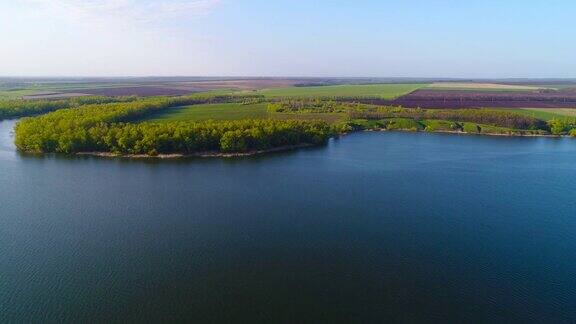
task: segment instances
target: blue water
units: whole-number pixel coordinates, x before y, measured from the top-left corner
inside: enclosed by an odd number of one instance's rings
[[[515,322],[576,322],[576,140],[541,138],[500,138],[412,133],[357,133],[332,142],[326,147],[234,160],[200,159],[174,161],[139,161],[21,155],[15,152],[9,134],[14,122],[1,122],[0,131],[0,322],[122,322],[126,321],[263,322],[401,322],[449,322],[472,323]]]

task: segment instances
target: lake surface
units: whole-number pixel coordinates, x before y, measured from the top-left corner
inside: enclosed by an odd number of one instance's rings
[[[332,142],[325,147],[237,160],[199,159],[175,161],[142,161],[26,156],[15,153],[9,134],[14,122],[0,122],[0,322],[171,321],[220,322],[448,322],[576,322],[576,140],[540,138],[499,138],[415,133],[357,133]]]

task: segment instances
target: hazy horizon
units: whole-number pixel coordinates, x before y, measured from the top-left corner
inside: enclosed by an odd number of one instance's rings
[[[569,41],[576,24],[571,16],[576,4],[566,0],[544,3],[537,1],[484,1],[480,4],[457,1],[431,1],[417,0],[407,3],[370,0],[353,3],[341,0],[311,2],[307,1],[217,0],[16,0],[9,3],[0,3],[0,34],[4,43],[0,56],[0,77],[50,77],[54,78],[113,77],[257,77],[410,78],[456,79],[573,78],[576,74],[576,63],[573,59],[576,45]]]

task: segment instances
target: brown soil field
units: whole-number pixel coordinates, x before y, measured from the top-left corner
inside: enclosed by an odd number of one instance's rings
[[[496,91],[492,92],[486,91],[458,91],[452,90],[446,91],[421,89],[394,100],[361,100],[361,102],[374,104],[403,106],[409,108],[482,108],[487,107],[510,108],[576,108],[576,91],[538,91],[526,92]]]

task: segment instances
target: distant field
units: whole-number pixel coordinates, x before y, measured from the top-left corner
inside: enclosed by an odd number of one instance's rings
[[[267,103],[247,105],[232,103],[226,104],[213,104],[193,105],[184,107],[172,108],[162,113],[155,114],[142,121],[151,122],[191,121],[216,120],[264,119],[297,120],[322,120],[331,123],[337,122],[345,119],[347,114],[337,113],[299,114],[281,113],[273,113],[267,112]]]
[[[562,116],[569,117],[576,117],[576,107],[575,109],[567,108],[556,108],[548,109],[530,108],[526,108],[524,109],[533,112],[546,112],[551,113]]]
[[[18,99],[24,96],[31,95],[38,93],[39,92],[35,90],[31,90],[25,89],[27,90],[0,90],[0,100],[5,100]]]
[[[295,87],[268,89],[254,91],[255,94],[260,94],[269,97],[333,97],[337,96],[348,97],[378,97],[382,99],[392,99],[409,93],[427,85],[425,84],[371,84],[369,85],[348,85],[326,86],[302,87]]]
[[[498,109],[498,110],[518,113],[524,115],[534,117],[546,121],[554,119],[576,118],[576,109],[562,108],[513,108],[509,109],[505,108]]]
[[[533,86],[515,85],[498,84],[488,83],[470,83],[448,82],[441,82],[437,83],[433,83],[426,87],[427,89],[450,90],[460,90],[483,91],[531,91],[541,89],[546,87]]]

